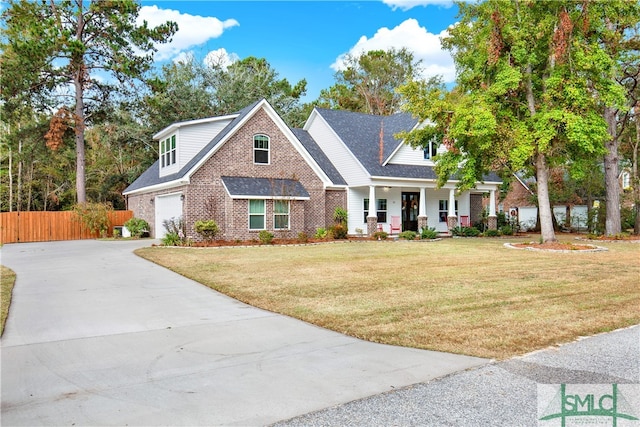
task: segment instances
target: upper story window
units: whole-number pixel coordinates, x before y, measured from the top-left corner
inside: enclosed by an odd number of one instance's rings
[[[161,167],[164,167],[172,165],[176,163],[176,136],[174,135],[170,137],[161,141],[160,142],[160,153]]]
[[[439,144],[435,139],[432,139],[424,149],[424,159],[427,160],[431,160],[437,155],[437,151]]]
[[[254,141],[253,152],[254,164],[269,164],[270,160],[269,143],[269,136],[259,134],[254,136],[253,141]]]

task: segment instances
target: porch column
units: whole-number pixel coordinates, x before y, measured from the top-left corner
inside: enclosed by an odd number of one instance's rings
[[[493,188],[490,192],[489,208],[488,223],[488,229],[493,229],[493,230],[497,229],[497,222],[496,207],[495,198],[496,192]]]
[[[428,219],[426,211],[426,188],[421,186],[420,191],[419,201],[418,224],[418,231],[421,232],[423,228],[428,228]]]
[[[448,213],[447,223],[449,231],[458,226],[458,220],[457,216],[455,212],[455,190],[453,187],[449,192]]]
[[[377,230],[378,225],[377,222],[377,207],[375,190],[375,186],[369,186],[369,209],[367,217],[367,231],[369,236],[373,236],[373,235]]]

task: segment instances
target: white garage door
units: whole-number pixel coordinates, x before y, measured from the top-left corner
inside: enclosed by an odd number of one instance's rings
[[[155,238],[163,238],[166,234],[166,230],[163,224],[164,220],[169,220],[173,218],[180,218],[183,214],[183,204],[181,198],[181,193],[177,193],[169,195],[156,196],[155,201]]]

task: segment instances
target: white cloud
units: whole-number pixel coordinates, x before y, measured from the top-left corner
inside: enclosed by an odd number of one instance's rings
[[[162,61],[177,56],[193,47],[200,45],[213,38],[220,37],[225,30],[240,25],[235,19],[229,19],[222,21],[214,17],[205,17],[181,13],[179,11],[168,9],[161,9],[155,6],[143,6],[140,10],[138,17],[138,25],[145,19],[151,28],[162,24],[167,21],[172,21],[178,23],[178,30],[174,35],[170,43],[156,45],[158,50],[155,55],[155,60]]]
[[[226,69],[230,65],[240,59],[236,53],[228,53],[225,48],[221,48],[210,52],[205,56],[204,61],[205,65],[218,65]]]
[[[381,28],[370,39],[365,36],[361,37],[355,45],[346,53],[339,56],[330,67],[336,71],[344,69],[344,60],[346,55],[359,56],[371,50],[387,50],[391,48],[399,49],[404,48],[413,53],[415,60],[422,60],[421,66],[424,70],[423,77],[426,78],[441,74],[445,82],[449,83],[455,81],[455,66],[450,53],[442,48],[440,38],[447,35],[447,29],[438,34],[429,33],[424,27],[420,27],[418,21],[412,18],[405,21],[393,29]]]
[[[418,6],[427,6],[431,5],[440,6],[448,8],[453,6],[453,0],[382,0],[384,4],[386,4],[394,10],[396,9],[400,9],[405,11]]]

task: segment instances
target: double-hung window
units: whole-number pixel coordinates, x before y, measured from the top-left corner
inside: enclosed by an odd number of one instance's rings
[[[437,154],[437,150],[439,145],[436,140],[435,138],[431,139],[426,147],[424,147],[423,154],[425,160],[432,160]]]
[[[265,230],[265,200],[249,200],[249,230]]]
[[[376,202],[377,211],[376,209],[377,217],[377,223],[387,223],[387,199],[377,199]],[[369,200],[367,197],[364,201],[364,221],[366,224],[369,211]]]
[[[176,163],[176,136],[174,135],[160,142],[160,153],[161,167],[164,167],[172,165]]]
[[[447,222],[448,212],[448,200],[439,200],[439,222]],[[459,215],[458,214],[458,202],[459,201],[455,200],[455,216]]]
[[[290,229],[290,201],[274,200],[274,229]]]
[[[270,164],[269,137],[262,134],[258,134],[253,137],[253,152],[254,164]]]

